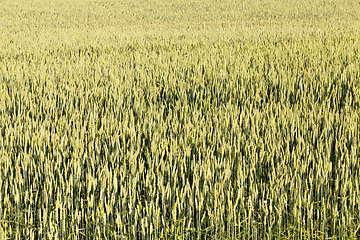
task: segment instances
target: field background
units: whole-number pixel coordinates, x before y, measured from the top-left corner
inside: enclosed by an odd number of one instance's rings
[[[237,238],[264,239],[285,238],[306,239],[341,238],[355,239],[360,237],[360,168],[359,116],[360,92],[360,2],[352,0],[336,1],[273,0],[263,1],[88,1],[42,1],[0,0],[0,239],[232,239]]]

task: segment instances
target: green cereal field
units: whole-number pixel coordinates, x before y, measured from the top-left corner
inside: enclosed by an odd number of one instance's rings
[[[360,0],[175,0],[171,1],[161,0],[0,0],[0,240],[45,239],[251,239],[360,239]]]

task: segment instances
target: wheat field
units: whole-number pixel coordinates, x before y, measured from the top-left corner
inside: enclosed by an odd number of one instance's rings
[[[58,0],[2,0],[0,11],[0,239],[356,239],[360,237],[360,144],[359,140],[360,108],[360,3],[354,0],[312,1],[275,0],[175,1],[153,0],[86,0],[80,1]]]

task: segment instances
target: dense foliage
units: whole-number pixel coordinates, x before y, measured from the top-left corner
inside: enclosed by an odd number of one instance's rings
[[[251,238],[255,239],[294,238],[359,237],[360,221],[360,164],[359,119],[360,89],[360,34],[352,28],[337,29],[351,21],[357,24],[355,1],[329,2],[314,1],[296,12],[280,1],[222,2],[194,2],[163,5],[159,2],[150,5],[143,2],[88,1],[71,4],[65,1],[48,1],[46,6],[40,2],[24,3],[20,1],[5,2],[0,11],[13,17],[13,22],[4,24],[0,60],[0,239],[145,239],[172,238],[178,239]],[[329,8],[343,19],[328,15]],[[34,19],[35,26],[20,24]],[[118,15],[114,9],[130,9]],[[13,9],[23,10],[11,16]]]

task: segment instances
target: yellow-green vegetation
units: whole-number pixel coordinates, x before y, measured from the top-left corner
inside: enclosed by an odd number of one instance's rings
[[[360,118],[360,3],[354,0],[314,1],[273,0],[207,1],[85,0],[81,1],[59,0],[2,0],[0,11],[0,239],[262,239],[291,238],[296,239],[357,238],[360,230],[360,134],[359,130]]]

